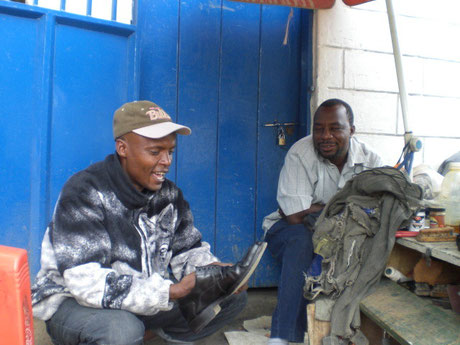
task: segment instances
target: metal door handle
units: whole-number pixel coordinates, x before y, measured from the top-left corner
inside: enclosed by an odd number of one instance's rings
[[[285,126],[297,126],[298,124],[299,123],[290,122],[284,123],[280,123],[275,120],[273,123],[267,123],[262,126],[266,127],[270,127]]]

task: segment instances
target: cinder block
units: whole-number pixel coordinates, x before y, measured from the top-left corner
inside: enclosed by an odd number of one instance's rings
[[[352,50],[347,50],[345,53],[345,88],[359,90],[374,91],[397,92],[398,88],[393,55],[380,53],[376,53]]]
[[[460,62],[460,46],[457,44],[453,44],[452,37],[460,37],[460,25],[457,12],[457,23],[447,22],[442,20],[438,21],[432,21],[432,25],[426,28],[428,31],[427,36],[427,42],[423,45],[425,54],[424,55],[433,57],[434,58]]]
[[[317,11],[319,34],[318,44],[328,46],[356,49],[365,49],[379,52],[380,51],[389,53],[392,52],[392,45],[388,22],[387,14],[383,12],[357,10],[349,7],[340,5],[338,1],[331,10],[325,11]]]
[[[444,21],[455,22],[458,20],[458,14],[460,11],[460,6],[457,0],[443,0],[442,6],[433,6],[433,0],[405,0],[403,1],[392,1],[394,10],[398,17],[414,17],[432,19],[436,19],[443,18]],[[353,7],[353,9],[362,10],[368,10],[386,12],[387,10],[385,1],[372,1]]]
[[[351,104],[354,110],[358,137],[362,137],[374,147],[390,165],[394,165],[399,157],[404,145],[402,113],[400,105],[394,59],[391,53],[385,53],[386,47],[391,40],[388,28],[385,2],[374,1],[355,7],[348,7],[338,0],[333,9],[326,11],[317,11],[318,26],[321,44],[318,49],[344,49],[343,62],[339,67],[343,72],[343,86],[335,79],[331,79],[331,64],[324,69],[317,67],[322,74],[328,73],[324,80],[334,81],[319,82],[315,96],[319,103],[330,97],[342,98]],[[460,88],[456,85],[460,77],[460,46],[453,43],[453,37],[460,36],[460,22],[458,18],[460,3],[456,0],[444,0],[442,6],[434,6],[431,0],[392,1],[396,11],[401,50],[403,51],[404,76],[409,98],[408,129],[421,138],[424,145],[422,152],[416,153],[414,164],[426,163],[433,166],[438,165],[448,156],[459,150],[460,129]],[[371,40],[376,37],[388,43],[376,43]],[[325,61],[318,60],[319,65]],[[439,146],[432,144],[439,142]]]
[[[356,127],[360,132],[371,133],[396,134],[396,127],[397,121],[396,117],[397,101],[397,95],[388,93],[360,92],[352,90],[336,89],[330,89],[322,93],[321,102],[329,98],[339,98],[349,103],[353,110],[354,116],[354,122]]]
[[[422,18],[398,16],[397,20],[398,30],[398,34],[400,49],[403,55],[425,56],[425,46],[427,43],[426,39],[427,35],[427,30],[426,25],[429,20]]]
[[[369,2],[362,4],[358,6],[352,7],[353,9],[360,10],[366,10],[384,12],[386,15],[386,5],[385,1],[369,1]]]
[[[425,95],[443,96],[460,97],[460,89],[458,86],[458,82],[460,79],[460,63],[456,62],[450,62],[438,60],[432,60],[424,59],[424,78],[423,89]]]
[[[424,163],[429,165],[433,168],[437,170],[441,163],[446,159],[452,155],[460,150],[460,138],[453,139],[451,138],[425,138],[424,143]]]
[[[345,88],[349,88],[361,90],[366,90],[392,92],[399,92],[399,87],[396,72],[395,60],[393,55],[359,51],[345,51]],[[403,66],[403,75],[407,93],[421,93],[423,89],[423,62],[420,58],[403,56],[402,58]]]
[[[409,128],[414,134],[419,136],[440,137],[460,137],[460,114],[458,109],[460,109],[460,99],[435,97],[411,96],[409,99],[409,117],[408,115]],[[403,128],[402,122],[400,122],[397,128]],[[401,116],[398,121],[402,121]]]
[[[343,88],[343,50],[334,48],[326,47],[321,47],[318,52],[318,68],[317,83],[317,87],[322,89],[331,87],[338,88]]]
[[[402,108],[400,100],[400,96],[398,93],[397,100],[397,133],[398,135],[402,135],[405,133],[406,129],[404,126],[402,110]],[[409,114],[408,116],[410,120],[412,117],[410,110],[410,106],[408,106],[409,108]],[[409,130],[411,130],[410,127]]]
[[[460,34],[460,27],[459,23],[453,23],[437,19],[438,20],[423,18],[403,17],[400,21],[402,25],[400,31],[398,27],[398,34],[400,38],[400,47],[403,54],[412,55],[430,58],[459,61],[460,57],[460,46],[452,43],[452,37],[458,37]]]
[[[364,142],[370,146],[373,150],[381,156],[383,161],[385,165],[393,166],[396,164],[404,146],[404,138],[401,136],[388,136],[384,135],[362,134],[358,132],[356,135],[359,140]]]
[[[403,68],[404,80],[406,87],[407,93],[412,94],[419,94],[423,92],[423,62],[420,58],[403,56],[402,60],[403,64]],[[395,65],[394,67],[395,71],[396,69]],[[399,85],[398,88],[399,91]]]
[[[460,11],[460,5],[458,0],[442,0],[442,6],[434,6],[432,0],[405,0],[403,1],[392,1],[396,13],[401,16],[408,16],[422,18],[442,20],[446,22],[454,22],[458,21],[458,14]]]

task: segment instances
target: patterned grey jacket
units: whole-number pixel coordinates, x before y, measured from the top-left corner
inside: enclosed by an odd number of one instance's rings
[[[196,266],[202,266],[218,260],[210,251],[209,244],[201,241],[201,233],[193,226],[193,219],[188,203],[184,200],[181,190],[167,179],[158,192],[140,192],[136,190],[123,170],[116,155],[108,155],[104,161],[96,163],[71,177],[62,189],[51,221],[47,229],[42,243],[41,268],[32,289],[32,300],[34,316],[44,320],[50,319],[64,299],[74,297],[81,305],[98,308],[124,309],[140,315],[152,315],[163,310],[170,310],[173,304],[169,300],[169,287],[173,282],[169,278],[169,270],[177,280],[194,271]]]

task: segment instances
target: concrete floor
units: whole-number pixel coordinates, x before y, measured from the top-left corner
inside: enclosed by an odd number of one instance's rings
[[[258,317],[266,315],[271,315],[276,305],[276,288],[265,288],[261,289],[248,289],[248,304],[241,314],[230,324],[226,326],[219,332],[196,343],[198,345],[228,345],[223,332],[231,331],[242,330],[243,321],[257,318]],[[34,319],[34,327],[35,345],[53,345],[46,331],[44,322],[40,320]],[[146,342],[145,345],[163,345],[166,343],[157,337]]]

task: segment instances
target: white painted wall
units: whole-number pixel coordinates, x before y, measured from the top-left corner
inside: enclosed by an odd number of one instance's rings
[[[321,102],[329,98],[340,98],[350,103],[354,111],[358,138],[368,143],[382,156],[386,164],[394,165],[400,156],[404,143],[404,132],[392,46],[385,1],[378,0],[354,7],[347,7],[341,0],[337,0],[332,10],[315,10],[314,37],[314,56],[315,90],[312,101],[312,113]],[[425,163],[436,169],[443,160],[460,149],[460,26],[460,3],[456,0],[444,0],[440,2],[425,0],[393,0],[393,5],[398,15],[397,20],[400,48],[402,53],[406,87],[409,94],[409,129],[423,141],[423,151],[416,153],[414,165]]]

